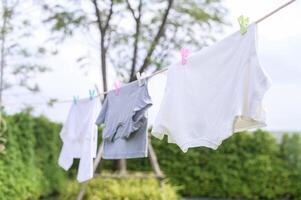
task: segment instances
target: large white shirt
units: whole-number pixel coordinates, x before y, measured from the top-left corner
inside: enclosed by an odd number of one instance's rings
[[[166,135],[168,136],[168,141],[176,144],[185,152],[191,147],[196,147],[203,146],[215,149],[227,138],[233,134],[233,132],[242,131],[251,128],[257,128],[265,126],[265,116],[262,101],[264,95],[270,84],[270,79],[260,65],[258,60],[256,48],[256,39],[257,33],[255,24],[251,24],[246,34],[242,36],[239,31],[233,34],[212,46],[201,50],[188,56],[188,61],[185,66],[178,62],[169,67],[165,92],[152,132],[153,135],[161,139]]]
[[[76,104],[72,104],[66,121],[60,133],[60,136],[63,142],[62,149],[59,158],[59,164],[63,169],[68,170],[72,166],[74,157],[80,159],[77,178],[78,181],[81,182],[91,179],[93,176],[93,160],[96,156],[97,144],[97,127],[95,123],[98,114],[100,110],[100,102],[98,98],[93,98],[92,100],[88,99],[79,100]]]
[[[152,100],[153,105],[149,108],[148,113],[148,125],[149,127],[153,127],[155,120],[156,117],[159,111],[162,100],[164,95],[164,91],[166,84],[166,71],[164,72],[152,77],[148,82],[148,88],[149,94]]]

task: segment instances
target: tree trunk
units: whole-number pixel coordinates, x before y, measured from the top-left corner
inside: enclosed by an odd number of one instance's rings
[[[106,57],[106,49],[104,43],[104,35],[105,34],[101,35],[100,49],[101,57],[101,69],[102,79],[103,87],[103,91],[107,91],[108,90],[107,83],[107,74]],[[114,163],[113,170],[115,170],[121,173],[126,173],[127,169],[126,160],[116,160]]]
[[[101,37],[100,49],[101,57],[101,71],[103,86],[103,91],[107,91],[107,77],[106,60],[106,50],[104,44],[104,37],[102,34]]]
[[[127,164],[125,159],[121,159],[123,160],[117,160],[116,163],[117,171],[122,174],[125,174],[127,171]]]

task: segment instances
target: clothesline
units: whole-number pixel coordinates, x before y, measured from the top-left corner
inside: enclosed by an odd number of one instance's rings
[[[259,19],[256,21],[254,22],[258,24],[259,23],[272,15],[284,8],[290,4],[296,1],[297,0],[292,0],[286,3],[274,10],[263,17]]]
[[[297,0],[292,0],[284,4],[267,14],[261,18],[255,21],[256,25],[257,24],[261,22],[271,16],[284,8],[292,3],[296,1]],[[168,70],[168,68],[164,68],[164,69],[157,71],[152,74],[142,77],[143,78],[151,78]],[[64,103],[68,103],[74,101],[69,99],[70,100],[67,100],[53,101],[52,104]],[[113,90],[109,90],[99,93],[94,98],[103,96],[104,95],[114,90],[113,88]],[[49,104],[49,102],[37,102],[30,105],[40,105]],[[86,99],[87,98],[82,98],[82,99]],[[90,97],[86,97],[88,98]]]

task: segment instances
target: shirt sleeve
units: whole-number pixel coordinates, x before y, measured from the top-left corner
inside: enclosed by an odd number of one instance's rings
[[[103,103],[102,108],[99,114],[95,123],[98,125],[99,125],[105,122],[106,114],[108,110],[108,96],[107,96]]]
[[[71,151],[70,153],[70,149],[72,149],[72,148],[68,142],[65,142],[63,145],[62,149],[60,153],[58,162],[59,166],[63,168],[63,169],[67,171],[68,170],[69,170],[73,163],[73,156]]]
[[[250,72],[249,93],[248,92],[249,99],[249,116],[255,119],[262,120],[264,120],[260,118],[264,118],[262,111],[263,111],[262,102],[264,96],[267,90],[270,88],[271,84],[271,80],[270,78],[262,67],[261,67],[256,54],[251,59],[250,66],[251,70],[250,68],[251,74]]]
[[[147,117],[146,114],[147,110],[151,105],[152,107],[152,101],[150,96],[148,92],[148,89],[147,84],[145,84],[138,97],[136,100],[136,102],[135,106],[133,110],[132,122],[132,131],[135,131],[139,129],[143,124]],[[130,135],[126,136],[129,137],[129,136]]]
[[[266,91],[270,88],[271,84],[271,79],[264,69],[260,64],[257,49],[257,27],[254,23],[249,30],[248,30],[252,36],[250,42],[250,46],[249,59],[247,65],[248,69],[247,80],[247,87],[245,91],[246,96],[245,101],[244,115],[253,119],[257,121],[265,122],[265,115],[264,108],[262,105],[262,101]]]
[[[252,50],[251,51],[250,65],[251,69],[251,83],[252,91],[251,89],[253,99],[258,101],[262,101],[263,97],[266,92],[271,86],[272,82],[270,77],[265,70],[260,64],[257,49],[258,49],[257,44],[258,46],[257,29],[257,25],[253,25],[254,30]]]
[[[85,139],[82,151],[82,156],[81,154],[78,170],[77,180],[80,182],[83,182],[93,178],[93,147],[92,142],[91,144],[93,138],[89,139]]]

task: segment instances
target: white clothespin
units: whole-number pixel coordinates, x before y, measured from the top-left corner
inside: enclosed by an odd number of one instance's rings
[[[143,80],[146,75],[144,71],[141,75],[140,72],[137,72],[136,75],[138,82],[139,86],[142,86],[144,84],[144,80]]]

